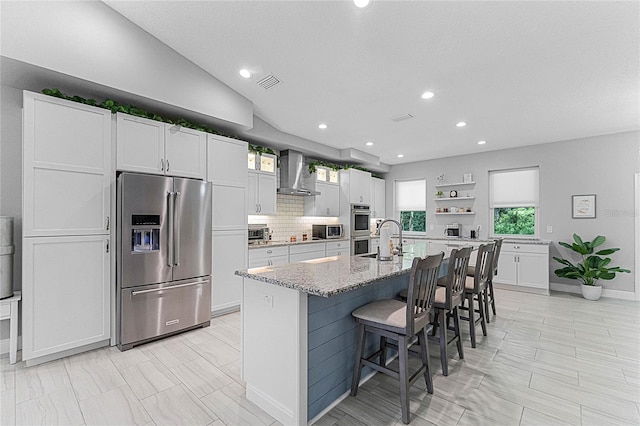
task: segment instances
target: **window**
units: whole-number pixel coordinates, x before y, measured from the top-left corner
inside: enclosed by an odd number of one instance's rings
[[[490,194],[491,224],[491,235],[537,236],[537,219],[539,178],[538,167],[533,168],[504,170],[490,172],[489,179]]]
[[[422,179],[423,180],[395,181],[395,203],[397,215],[404,231],[422,232],[426,232],[426,180]]]

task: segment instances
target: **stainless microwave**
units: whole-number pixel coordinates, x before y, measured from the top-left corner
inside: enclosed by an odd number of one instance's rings
[[[249,224],[248,227],[248,240],[249,244],[266,244],[269,240],[269,229],[266,224]]]
[[[328,224],[326,225],[312,225],[312,237],[318,239],[327,239],[342,238],[344,235],[344,229],[342,224]]]

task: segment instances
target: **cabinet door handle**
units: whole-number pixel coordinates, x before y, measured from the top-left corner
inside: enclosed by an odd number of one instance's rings
[[[160,161],[161,167],[161,171],[165,172],[164,171],[164,159],[161,159]]]
[[[255,211],[257,214],[258,210],[258,204],[255,204]]]
[[[109,253],[110,251],[110,242],[108,238],[106,241],[106,253]]]
[[[166,162],[166,171],[169,172],[170,168],[170,163],[168,159]]]
[[[272,253],[272,250],[267,250],[267,253],[270,254]]]
[[[110,216],[107,216],[106,219],[106,226],[105,224],[106,230],[108,230],[110,229]]]

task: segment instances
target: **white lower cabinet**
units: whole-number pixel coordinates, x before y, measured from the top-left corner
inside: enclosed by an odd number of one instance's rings
[[[319,243],[310,243],[298,245],[293,245],[289,247],[289,262],[292,263],[325,257],[326,248],[324,241]]]
[[[213,312],[229,310],[239,306],[241,301],[242,277],[235,275],[235,270],[247,269],[247,231],[246,230],[224,231],[214,231],[212,235],[212,278],[211,276],[212,288],[211,295],[212,299],[211,308]]]
[[[22,359],[29,363],[33,359],[67,351],[103,341],[107,344],[110,337],[110,243],[108,235],[91,235],[93,236],[37,237],[23,239]]]
[[[285,264],[289,263],[289,247],[285,246],[281,246],[277,247],[273,247],[253,249],[249,249],[249,268],[271,266]]]
[[[326,257],[331,256],[350,255],[350,241],[332,241],[326,243]]]
[[[547,245],[540,245],[517,243],[503,243],[498,265],[498,273],[494,278],[495,283],[540,289],[544,290],[548,292],[549,288],[549,250]]]

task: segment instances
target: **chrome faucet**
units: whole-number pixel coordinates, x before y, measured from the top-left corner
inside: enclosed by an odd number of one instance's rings
[[[399,221],[397,221],[393,219],[384,219],[380,224],[378,228],[377,233],[379,234],[380,230],[384,224],[388,222],[392,222],[396,224],[398,226],[399,232],[399,242],[397,246],[398,253],[396,253],[400,256],[404,255],[403,254],[403,245],[402,240],[403,242],[402,226]],[[391,253],[392,256],[395,253]]]

